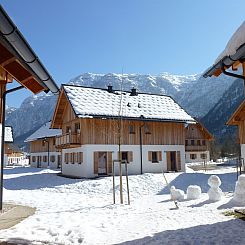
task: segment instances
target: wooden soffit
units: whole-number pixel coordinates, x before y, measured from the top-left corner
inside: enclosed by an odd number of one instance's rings
[[[6,83],[6,75],[7,77],[7,82],[12,82],[13,79],[20,83],[22,85],[35,94],[36,94],[45,90],[46,88],[41,85],[37,80],[30,69],[28,69],[24,62],[18,57],[12,53],[4,43],[0,42],[0,80],[1,82],[5,81]]]

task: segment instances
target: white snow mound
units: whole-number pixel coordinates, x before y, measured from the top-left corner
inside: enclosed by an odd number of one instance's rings
[[[171,186],[170,191],[171,196],[171,200],[176,200],[180,201],[184,200],[184,196],[185,194],[183,190],[177,189],[176,190],[175,186]]]
[[[199,199],[201,196],[201,188],[199,186],[195,185],[190,185],[189,187],[188,185],[187,192],[187,199],[192,200]]]

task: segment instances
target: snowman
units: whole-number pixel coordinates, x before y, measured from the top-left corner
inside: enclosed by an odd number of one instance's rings
[[[209,179],[208,180],[208,184],[210,187],[209,191],[208,189],[209,200],[213,201],[217,201],[221,200],[222,195],[223,197],[223,193],[222,190],[218,187],[221,185],[221,181],[219,177],[215,175],[211,175]]]

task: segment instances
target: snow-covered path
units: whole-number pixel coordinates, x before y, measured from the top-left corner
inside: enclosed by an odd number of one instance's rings
[[[165,176],[171,184],[186,191],[187,186],[191,184],[199,184],[204,192],[200,200],[184,201],[179,203],[180,209],[176,210],[174,204],[169,199],[168,190],[165,184],[162,174],[145,174],[141,176],[129,176],[131,205],[112,205],[112,177],[107,177],[94,180],[78,180],[64,178],[56,175],[57,172],[50,169],[16,168],[5,170],[4,181],[4,197],[5,201],[28,205],[38,208],[36,213],[11,229],[0,231],[0,238],[12,241],[21,241],[26,244],[29,242],[33,244],[116,244],[120,243],[137,244],[245,244],[244,222],[221,214],[228,208],[234,206],[230,201],[234,190],[236,174],[228,169],[204,173],[200,172],[184,173],[169,173]],[[208,189],[207,180],[214,172],[219,175],[222,181],[221,189],[225,192],[225,196],[220,202],[210,203],[206,193]],[[119,194],[117,185],[117,201],[119,204]],[[115,180],[119,184],[118,179]]]

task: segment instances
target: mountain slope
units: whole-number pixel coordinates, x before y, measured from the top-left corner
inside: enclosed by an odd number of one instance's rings
[[[235,127],[229,127],[225,125],[228,120],[238,107],[240,105],[244,98],[244,90],[243,81],[240,79],[236,79],[231,86],[223,95],[220,99],[215,105],[208,113],[207,115],[202,118],[202,121],[208,128],[216,137],[220,138],[225,134],[234,134]]]
[[[100,74],[84,73],[68,82],[71,84],[96,87],[105,88],[110,84],[116,89],[120,89],[122,83],[123,90],[129,90],[133,87],[137,88],[138,91],[143,92],[162,94],[166,94],[171,96],[188,112],[193,116],[198,117],[202,117],[218,102],[222,95],[230,86],[235,79],[221,75],[219,78],[213,78],[203,79],[200,75],[180,76],[174,75],[167,73],[163,73],[159,75],[121,74],[115,74],[111,73],[107,74]],[[8,115],[6,124],[13,126],[15,139],[16,137],[20,144],[27,137],[43,124],[52,119],[54,109],[57,97],[50,94],[40,94],[42,95],[28,97],[23,102],[19,109],[12,109]]]

